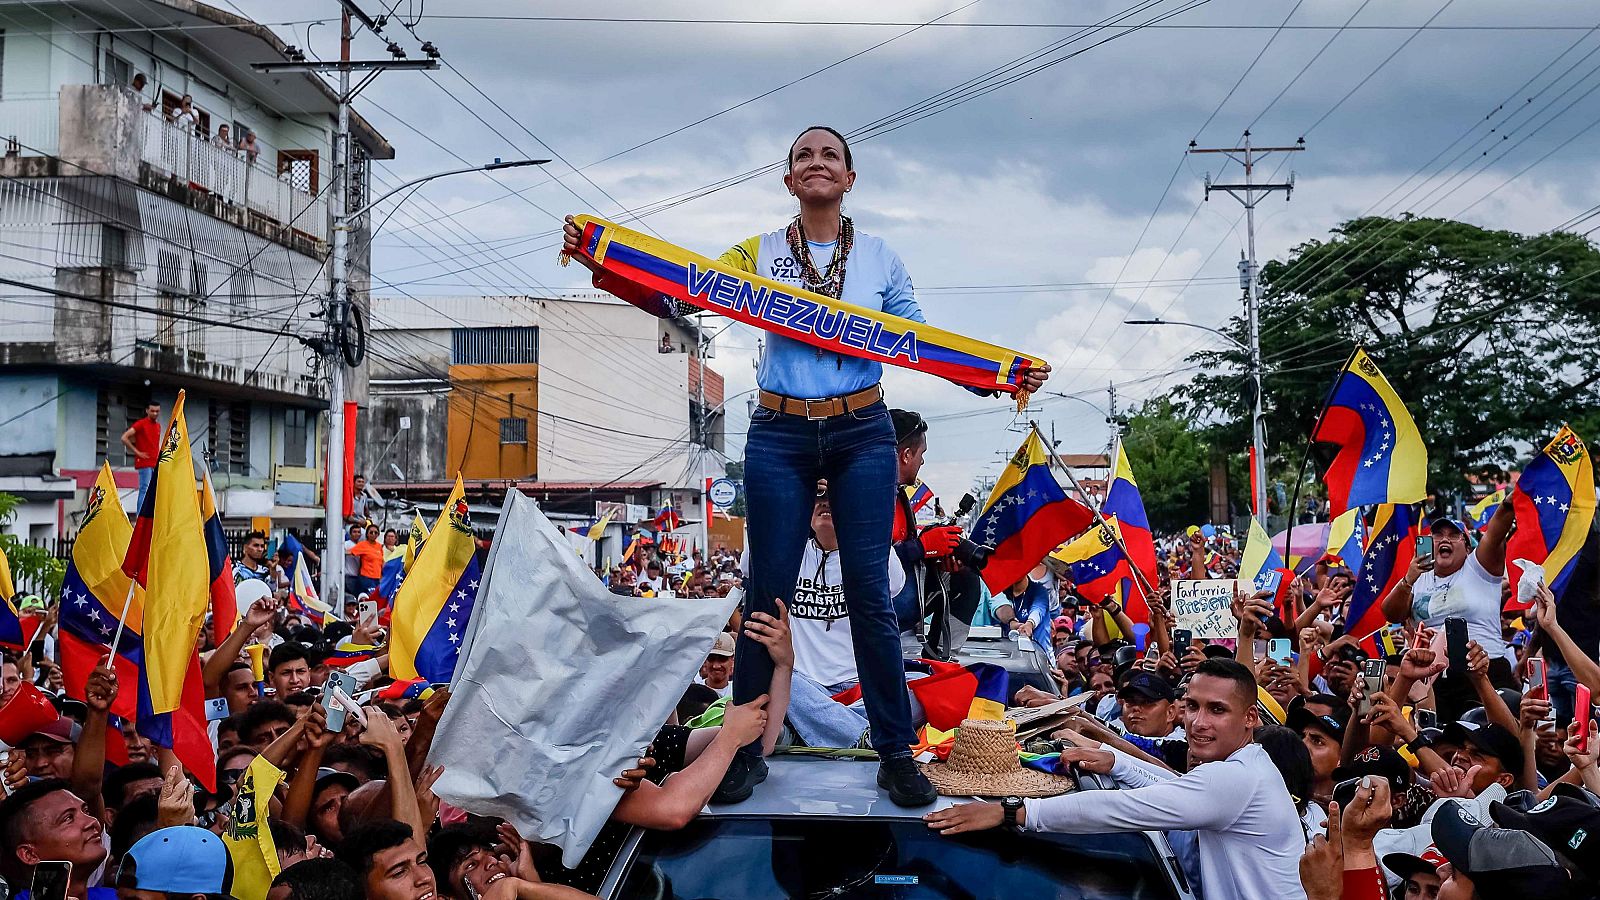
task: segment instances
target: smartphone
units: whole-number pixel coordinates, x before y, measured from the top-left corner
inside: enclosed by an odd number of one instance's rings
[[[1175,629],[1173,633],[1174,654],[1180,658],[1185,654],[1192,645],[1193,641],[1193,633],[1191,629]]]
[[[355,677],[342,670],[334,670],[329,673],[321,700],[326,714],[326,730],[332,733],[338,733],[343,731],[347,714],[347,709],[335,702],[336,687],[341,688],[346,697],[353,695],[357,686]]]
[[[1372,698],[1383,691],[1386,662],[1384,658],[1375,658],[1362,661],[1363,694],[1360,706],[1360,714],[1365,715],[1370,713],[1372,709]]]
[[[361,601],[358,607],[358,622],[361,627],[369,629],[377,627],[379,612],[377,602],[372,600]]]
[[[1467,621],[1461,617],[1448,617],[1445,621],[1449,675],[1462,676],[1468,672],[1468,648]]]
[[[1438,727],[1438,715],[1436,710],[1419,708],[1414,710],[1413,716],[1416,727],[1420,730]]]
[[[1331,799],[1339,804],[1341,810],[1347,809],[1354,800],[1356,792],[1371,775],[1364,775],[1340,781],[1335,787]]]
[[[68,887],[71,875],[72,865],[70,861],[41,861],[35,864],[30,889],[30,897],[40,900],[66,900]]]
[[[227,718],[230,713],[228,707],[226,698],[213,698],[205,701],[205,717],[207,722],[216,721]]]
[[[1288,666],[1293,664],[1293,656],[1290,640],[1285,638],[1275,638],[1268,641],[1268,657],[1280,665]]]
[[[1588,742],[1592,712],[1592,701],[1591,690],[1587,685],[1579,684],[1576,688],[1575,711],[1574,727],[1577,735],[1577,753],[1585,754],[1589,751]]]
[[[1282,581],[1283,573],[1277,570],[1273,570],[1265,576],[1266,579],[1258,590],[1271,591],[1275,596],[1278,591]]]
[[[1416,538],[1415,544],[1417,557],[1432,557],[1434,550],[1433,543],[1433,539],[1431,535],[1421,535]]]
[[[1545,661],[1542,657],[1533,657],[1528,660],[1530,671],[1530,693],[1538,692],[1534,695],[1542,698],[1548,696],[1547,687]]]

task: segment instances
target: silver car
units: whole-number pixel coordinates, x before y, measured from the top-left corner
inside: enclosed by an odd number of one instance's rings
[[[647,900],[773,900],[787,898],[898,900],[1004,898],[1023,900],[1192,900],[1193,896],[1165,837],[1159,832],[1088,835],[1017,833],[1002,829],[944,838],[928,829],[921,816],[965,800],[942,797],[926,808],[906,809],[894,805],[875,783],[876,758],[865,753],[842,754],[822,752],[770,756],[769,776],[750,799],[737,805],[709,807],[685,829],[672,832],[633,830],[599,893],[602,897]],[[1082,776],[1079,790],[1115,789],[1094,775]]]

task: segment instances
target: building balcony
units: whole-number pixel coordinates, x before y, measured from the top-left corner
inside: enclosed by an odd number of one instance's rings
[[[12,177],[38,177],[94,174],[118,177],[306,254],[321,258],[326,254],[329,220],[326,192],[311,190],[316,182],[316,151],[277,150],[263,145],[253,153],[202,138],[191,129],[169,121],[158,110],[144,111],[137,95],[112,85],[65,85],[56,94],[10,97],[0,100],[0,138],[4,143],[4,157],[0,157],[0,174]]]

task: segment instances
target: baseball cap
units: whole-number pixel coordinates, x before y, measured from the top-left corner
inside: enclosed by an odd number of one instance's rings
[[[1435,845],[1430,843],[1420,856],[1404,852],[1388,853],[1381,858],[1383,866],[1403,881],[1419,873],[1434,874],[1438,867],[1448,862]]]
[[[1525,811],[1519,811],[1499,801],[1490,801],[1489,810],[1492,820],[1500,826],[1526,831],[1544,842],[1569,863],[1582,875],[1591,880],[1600,879],[1600,808],[1573,797],[1556,794]]]
[[[1075,630],[1075,625],[1074,621],[1070,616],[1057,616],[1053,622],[1053,627],[1058,630]]]
[[[360,781],[355,775],[345,771],[324,766],[319,768],[314,786],[315,790],[319,791],[326,786],[335,785],[342,785],[352,792],[362,785]]]
[[[1445,741],[1471,747],[1499,760],[1503,770],[1517,775],[1523,771],[1525,756],[1520,740],[1508,730],[1497,724],[1478,725],[1467,721],[1455,721],[1444,728],[1442,737]]]
[[[81,735],[81,726],[68,716],[62,715],[53,722],[35,730],[23,738],[22,743],[35,737],[42,737],[56,743],[69,744],[75,744]]]
[[[735,653],[735,640],[732,634],[725,632],[720,632],[707,656],[722,658],[734,657]]]
[[[1149,671],[1139,670],[1132,673],[1125,684],[1117,692],[1117,698],[1139,697],[1149,701],[1172,701],[1177,698],[1177,694],[1171,683],[1161,676]]]
[[[233,884],[233,866],[229,853],[220,837],[205,829],[193,826],[174,826],[151,832],[132,846],[125,856],[118,873],[117,882],[120,887],[173,894],[199,894],[231,896]]]
[[[1464,522],[1448,517],[1438,517],[1433,519],[1429,523],[1429,533],[1437,531],[1441,527],[1452,529],[1464,535],[1471,534]]]
[[[1332,776],[1335,783],[1367,775],[1375,775],[1389,781],[1392,793],[1397,796],[1411,783],[1411,769],[1403,757],[1391,747],[1369,746],[1357,754],[1349,763],[1336,767]]]
[[[1528,831],[1488,826],[1479,820],[1473,806],[1457,800],[1448,800],[1440,805],[1431,823],[1434,844],[1454,868],[1469,877],[1480,897],[1530,896],[1567,897],[1572,880],[1551,849]]]
[[[1343,715],[1319,715],[1302,706],[1289,710],[1287,717],[1286,726],[1297,732],[1301,732],[1308,727],[1314,728],[1327,734],[1337,742],[1342,742],[1349,717],[1348,711]]]

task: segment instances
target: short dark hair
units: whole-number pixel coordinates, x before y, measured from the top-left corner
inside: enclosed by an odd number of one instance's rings
[[[342,765],[359,770],[359,777],[364,781],[369,781],[384,777],[386,766],[380,750],[369,745],[336,742],[325,750],[322,761],[323,767],[335,767]]]
[[[244,537],[244,542],[247,543],[256,539],[260,539],[265,542],[267,540],[267,536],[264,532],[257,530],[253,530],[246,533]]]
[[[1303,813],[1308,803],[1315,778],[1315,774],[1309,751],[1299,733],[1282,725],[1265,725],[1256,729],[1254,739],[1267,753],[1283,778],[1287,789],[1298,810]]]
[[[310,653],[304,645],[294,641],[286,641],[271,650],[266,670],[270,673],[283,664],[299,660],[305,660],[309,667],[311,660]]]
[[[251,704],[249,708],[239,715],[238,733],[245,742],[253,743],[257,732],[262,726],[274,722],[283,722],[292,726],[296,721],[295,715],[285,704],[276,700],[264,699]]]
[[[720,697],[715,690],[705,685],[697,683],[691,683],[686,689],[676,708],[678,720],[681,724],[704,713]]]
[[[353,869],[359,879],[364,880],[371,866],[372,858],[378,853],[398,846],[413,836],[412,828],[407,824],[389,819],[378,819],[364,822],[345,835],[336,852],[337,859]]]
[[[134,781],[152,778],[160,779],[164,776],[158,764],[147,762],[135,762],[114,769],[105,777],[102,789],[102,795],[108,807],[114,810],[120,809],[126,801],[126,787]]]
[[[846,137],[833,127],[821,124],[808,126],[800,132],[792,142],[786,158],[786,169],[792,169],[792,164],[794,149],[800,139],[808,132],[814,130],[822,130],[836,137],[841,143],[845,165],[848,171],[853,171],[853,157]]]
[[[268,825],[274,845],[281,852],[287,851],[304,850],[306,843],[306,833],[298,827],[284,820],[269,816]]]
[[[155,830],[159,816],[159,797],[155,795],[145,795],[134,799],[118,811],[109,829],[111,858],[121,858],[141,836]]]
[[[895,434],[897,447],[902,448],[915,445],[916,439],[920,436],[925,443],[928,427],[926,420],[917,412],[895,408],[890,410],[890,416]]]
[[[1257,681],[1249,668],[1233,658],[1221,658],[1211,657],[1201,662],[1194,671],[1195,676],[1205,675],[1234,682],[1236,691],[1252,706],[1257,700]]]
[[[6,848],[0,860],[0,872],[10,884],[26,883],[33,868],[21,863],[14,850],[28,839],[27,827],[31,820],[29,813],[34,805],[46,797],[58,791],[71,791],[69,783],[63,779],[51,778],[25,784],[0,803],[0,847]]]
[[[271,882],[272,887],[285,886],[289,888],[291,900],[349,900],[363,896],[365,889],[361,879],[347,863],[331,858],[309,858],[296,863],[281,871]]]
[[[444,827],[430,837],[427,844],[428,862],[435,875],[438,891],[449,894],[449,870],[475,849],[492,849],[498,842],[498,836],[493,825],[483,819]]]

